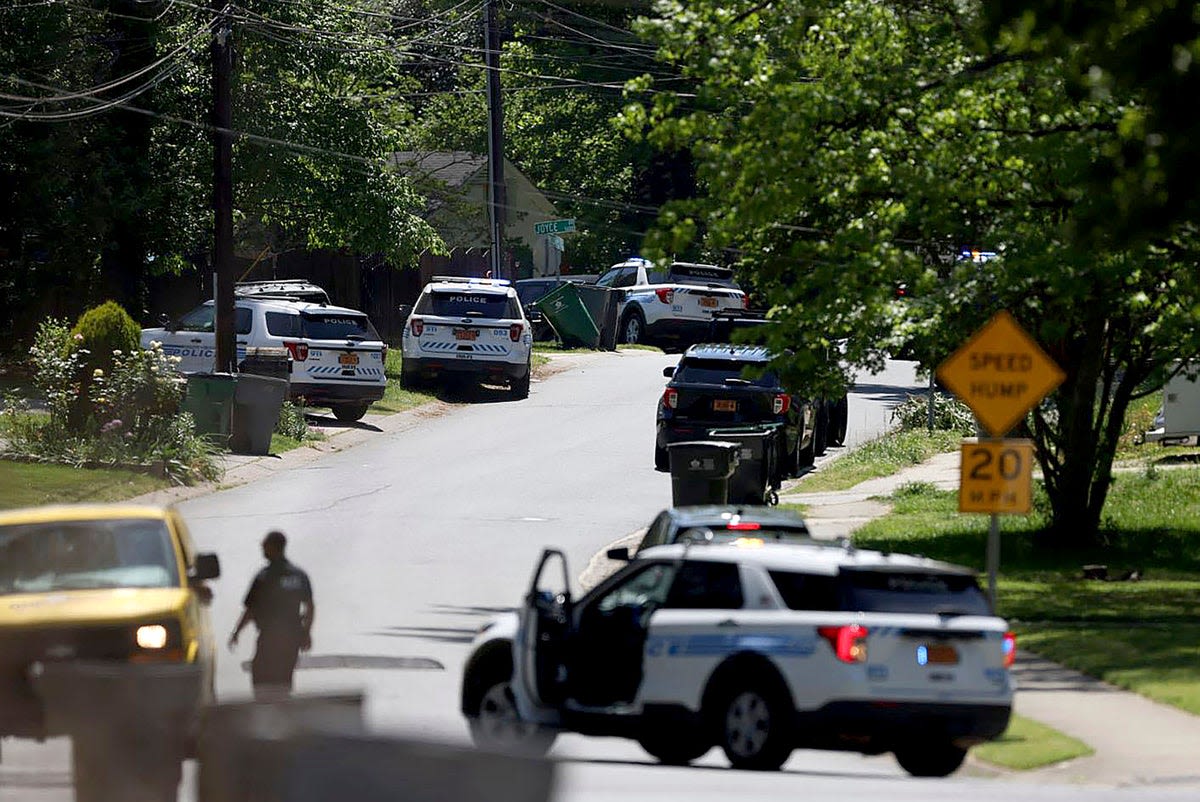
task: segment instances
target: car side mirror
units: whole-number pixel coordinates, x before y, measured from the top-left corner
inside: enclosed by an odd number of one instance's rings
[[[535,323],[542,322],[544,318],[539,309],[535,306],[531,306],[526,309],[526,313],[529,321]]]
[[[632,558],[628,547],[620,547],[607,550],[606,557],[611,560],[626,562],[629,562]]]
[[[178,329],[178,325],[171,317],[164,313],[160,315],[159,322],[164,330],[173,333]]]
[[[192,582],[199,582],[219,578],[221,572],[220,567],[219,559],[217,555],[213,553],[203,553],[196,556],[195,563],[189,572],[188,579]]]
[[[663,376],[669,378],[673,377],[676,369],[674,366],[670,366],[663,369]]]

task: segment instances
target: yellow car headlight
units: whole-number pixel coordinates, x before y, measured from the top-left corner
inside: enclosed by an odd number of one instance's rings
[[[136,643],[140,648],[153,650],[162,649],[166,647],[168,640],[168,632],[166,627],[162,625],[156,624],[154,625],[147,625],[139,627],[136,632]]]

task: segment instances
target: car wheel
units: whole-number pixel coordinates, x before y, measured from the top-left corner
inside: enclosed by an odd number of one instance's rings
[[[523,377],[511,380],[510,386],[513,396],[517,399],[524,399],[529,396],[531,379],[531,365],[527,365],[527,369]]]
[[[669,471],[669,454],[666,448],[660,448],[656,446],[654,453],[654,465],[656,471],[665,472]]]
[[[550,749],[556,737],[555,731],[520,718],[511,687],[513,668],[510,652],[507,648],[500,652],[495,652],[476,662],[464,679],[466,691],[464,707],[472,740],[481,749],[531,756],[542,756]]]
[[[370,404],[339,404],[331,407],[333,413],[337,420],[344,422],[355,422],[361,419],[366,413]]]
[[[799,476],[805,468],[811,467],[815,461],[815,432],[814,436],[809,439],[807,445],[801,446],[798,442],[796,453],[796,468],[795,475]],[[804,435],[801,433],[800,438]]]
[[[822,400],[818,405],[817,413],[815,419],[813,437],[813,450],[814,456],[821,456],[826,454],[830,424],[830,405]]]
[[[791,738],[790,705],[775,681],[759,677],[755,682],[745,681],[731,684],[726,693],[719,695],[715,712],[719,744],[734,768],[766,771],[779,769],[790,755],[793,748]]]
[[[626,344],[637,344],[645,342],[645,321],[642,313],[638,310],[634,309],[626,314],[622,321],[621,328],[621,341]]]
[[[655,733],[645,735],[638,739],[638,743],[649,754],[663,764],[680,766],[686,765],[703,756],[713,747],[709,740],[678,733],[667,734]]]
[[[420,378],[419,371],[414,368],[410,369],[402,364],[400,380],[400,385],[402,389],[409,390],[417,390],[420,384]]]
[[[829,441],[832,446],[844,446],[847,432],[848,414],[848,400],[844,394],[834,406],[831,417]]]
[[[917,743],[912,745],[898,748],[894,752],[897,762],[910,775],[916,777],[945,777],[955,772],[965,760],[967,750],[950,743]]]

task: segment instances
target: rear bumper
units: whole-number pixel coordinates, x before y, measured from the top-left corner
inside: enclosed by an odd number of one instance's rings
[[[796,717],[797,747],[805,748],[859,749],[863,751],[888,751],[903,743],[924,739],[952,742],[961,747],[967,747],[996,738],[1006,730],[1011,714],[1011,704],[982,704],[842,701],[830,703],[814,711],[797,712]]]
[[[529,370],[529,363],[525,362],[512,363],[499,361],[427,358],[405,357],[405,362],[409,370],[415,370],[424,375],[434,375],[442,373],[483,376],[501,376],[511,379],[520,379],[526,376]]]
[[[656,432],[656,447],[662,449],[673,443],[711,439],[708,434],[709,430],[722,428],[776,425],[781,424],[779,420],[734,422],[726,421],[677,421],[667,418],[660,418],[657,423]],[[785,426],[783,432],[788,449],[794,447],[796,431]]]
[[[645,332],[647,336],[652,338],[681,339],[700,341],[707,339],[711,323],[710,319],[695,319],[662,318],[654,321],[647,321]]]

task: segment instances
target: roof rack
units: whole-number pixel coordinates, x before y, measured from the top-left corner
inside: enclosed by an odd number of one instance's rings
[[[479,284],[506,287],[511,285],[511,281],[504,279],[498,279],[463,276],[444,276],[436,275],[431,278],[431,282],[445,283]]]

